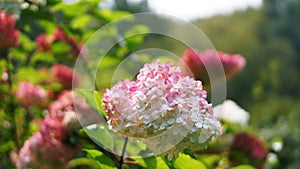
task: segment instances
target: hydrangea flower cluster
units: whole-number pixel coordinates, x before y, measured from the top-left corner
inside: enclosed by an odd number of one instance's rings
[[[195,77],[196,79],[201,80],[205,83],[209,83],[209,77],[207,73],[205,65],[206,66],[216,66],[220,65],[218,64],[220,61],[224,69],[226,78],[230,78],[238,73],[244,68],[246,64],[246,60],[245,59],[242,55],[236,54],[229,54],[221,52],[217,52],[213,50],[209,50],[199,51],[191,49],[187,49],[184,53],[182,60],[189,68]]]
[[[67,168],[67,163],[76,153],[80,151],[79,146],[69,143],[70,134],[69,136],[70,127],[69,124],[71,122],[69,116],[75,115],[72,120],[77,119],[74,110],[72,96],[72,92],[64,92],[60,97],[49,106],[50,114],[46,116],[44,120],[40,123],[39,131],[26,141],[20,151],[17,158],[16,165],[18,169],[29,168],[35,168],[46,169],[55,168],[62,169]]]
[[[21,82],[19,85],[19,87],[15,95],[16,95],[16,97],[20,99],[20,104],[25,107],[29,107],[36,106],[42,107],[45,106],[47,98],[47,94],[45,90],[40,86],[38,85],[34,85],[30,83],[25,82]]]
[[[103,107],[107,114],[108,124],[112,130],[125,136],[132,137],[143,140],[148,145],[153,148],[159,145],[161,139],[166,139],[172,141],[173,138],[182,137],[179,142],[173,144],[172,148],[162,154],[168,154],[170,158],[187,148],[195,150],[205,148],[210,140],[215,136],[220,134],[221,127],[219,121],[213,116],[212,105],[208,103],[206,99],[207,95],[206,91],[202,89],[201,81],[197,81],[187,76],[183,76],[180,67],[172,67],[171,63],[162,64],[159,60],[156,64],[147,64],[142,68],[137,76],[136,81],[125,80],[124,82],[119,82],[110,89],[107,89],[103,99]],[[158,136],[163,134],[163,137],[157,137],[159,140],[147,142],[147,138]]]
[[[19,31],[15,29],[16,22],[13,16],[9,14],[5,14],[4,12],[0,10],[0,50],[18,46],[18,41]]]

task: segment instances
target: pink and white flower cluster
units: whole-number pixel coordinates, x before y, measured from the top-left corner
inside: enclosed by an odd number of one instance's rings
[[[67,163],[76,153],[80,151],[78,144],[71,144],[69,141],[70,137],[69,133],[73,128],[74,120],[77,121],[77,127],[80,126],[75,113],[72,96],[72,92],[64,92],[58,99],[51,104],[49,109],[50,113],[44,119],[40,124],[39,131],[26,141],[20,151],[17,158],[16,165],[18,169],[29,168],[50,169],[54,168],[61,169],[67,168]]]
[[[45,106],[47,97],[47,94],[45,90],[40,86],[25,82],[21,82],[19,85],[19,87],[16,93],[16,96],[19,100],[20,98],[20,104],[25,107],[29,107],[36,106],[42,107]]]
[[[197,81],[187,76],[183,76],[179,67],[172,67],[171,63],[162,64],[159,60],[156,64],[146,64],[140,71],[137,77],[136,81],[125,80],[124,82],[119,82],[105,92],[103,99],[103,108],[106,110],[108,123],[112,130],[126,136],[137,138],[150,138],[161,134],[164,135],[163,139],[169,139],[171,142],[174,137],[182,137],[179,143],[174,143],[173,147],[164,153],[171,157],[177,154],[187,148],[195,150],[205,148],[210,140],[215,136],[220,134],[221,127],[219,121],[213,116],[212,105],[208,103],[206,99],[207,95],[206,91],[202,89],[202,85],[201,81]],[[159,136],[157,141],[146,142],[150,147],[154,147],[160,143]]]

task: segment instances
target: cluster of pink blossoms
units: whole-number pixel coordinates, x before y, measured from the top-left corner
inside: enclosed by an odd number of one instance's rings
[[[45,106],[47,98],[47,94],[45,90],[40,86],[38,85],[34,85],[30,83],[25,82],[21,82],[19,85],[19,87],[15,95],[16,95],[17,98],[20,99],[20,104],[25,107],[29,107],[36,106],[41,107]]]
[[[79,54],[82,47],[82,45],[76,42],[75,38],[71,37],[69,37],[59,28],[57,28],[54,33],[48,36],[44,34],[39,35],[36,39],[37,47],[38,50],[43,51],[50,51],[51,49],[51,45],[56,41],[61,41],[66,43],[71,46],[70,53],[75,57],[77,57]]]
[[[0,9],[0,50],[5,49],[12,47],[18,46],[18,41],[19,31],[15,29],[15,26],[16,22],[14,18],[10,14],[6,14],[2,11]]]
[[[163,139],[167,139],[171,140],[176,137],[182,137],[181,141],[163,154],[168,154],[170,158],[187,148],[194,150],[205,148],[210,140],[215,136],[220,134],[221,127],[219,121],[213,116],[212,107],[206,100],[207,95],[206,91],[202,89],[201,81],[197,81],[187,76],[183,76],[179,67],[172,67],[170,62],[163,64],[159,62],[152,64],[147,64],[140,70],[136,81],[125,80],[124,82],[119,82],[110,89],[107,90],[103,98],[103,108],[106,110],[108,123],[112,130],[126,136],[137,138],[150,138],[164,133]],[[161,140],[146,142],[151,148],[157,146]]]
[[[246,60],[245,59],[242,55],[236,54],[228,54],[221,52],[217,52],[213,50],[209,50],[199,51],[191,49],[187,49],[184,53],[182,60],[188,67],[195,78],[201,80],[206,83],[209,83],[209,76],[206,67],[213,67],[211,68],[218,66],[220,62],[224,69],[226,78],[230,78],[238,73],[244,68],[246,64]]]
[[[49,110],[50,112],[41,123],[38,132],[34,134],[31,138],[27,140],[21,149],[18,156],[16,161],[16,165],[18,169],[29,168],[50,169],[54,168],[61,169],[67,168],[67,163],[76,153],[80,151],[79,146],[69,143],[70,131],[74,129],[74,123],[76,123],[76,127],[80,127],[79,123],[77,119],[74,107],[72,96],[72,92],[65,92],[60,95],[58,99],[51,104]]]

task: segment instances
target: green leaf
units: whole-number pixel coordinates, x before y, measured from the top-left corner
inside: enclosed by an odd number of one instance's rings
[[[235,169],[255,169],[255,168],[249,165],[239,165],[239,166],[232,168]]]
[[[44,81],[48,76],[48,74],[46,72],[44,73],[36,71],[34,68],[30,67],[22,67],[24,68],[20,68],[15,76],[15,81],[18,82],[25,81],[30,82],[34,84],[38,84]]]
[[[81,168],[90,169],[94,169],[95,167],[95,165],[93,161],[87,158],[74,158],[76,159],[72,159],[68,164],[68,168],[72,169]]]
[[[169,169],[168,165],[166,164],[164,160],[160,157],[158,157],[156,158],[157,162],[157,169]]]
[[[127,37],[130,36],[141,35],[149,33],[150,30],[147,26],[143,25],[136,25],[134,26],[125,33],[126,38]]]
[[[106,113],[105,112],[102,108],[102,102],[103,94],[100,93],[96,91],[94,91],[95,101],[96,99],[97,108],[98,112],[104,117],[106,117]]]
[[[35,52],[32,56],[31,61],[30,59],[30,63],[32,66],[36,66],[40,67],[52,65],[54,62],[55,64],[56,58],[51,54],[53,53],[45,52]]]
[[[25,50],[29,50],[29,51],[34,48],[35,44],[36,43],[29,38],[29,37],[22,33],[21,33],[19,37],[19,41],[21,42],[19,42]]]
[[[196,158],[206,164],[207,167],[208,165],[208,168],[214,168],[212,167],[218,164],[218,163],[221,159],[222,158],[218,155],[210,154],[202,154]]]
[[[57,27],[54,23],[48,20],[39,20],[39,25],[44,29],[46,34],[52,34],[55,30]]]
[[[107,156],[101,152],[97,150],[89,149],[84,149],[85,152],[87,152],[87,158],[88,158],[94,162],[97,166],[100,169],[116,169],[115,165],[112,159]]]
[[[107,125],[103,124],[94,124],[94,126],[91,126],[84,128],[84,130],[88,135],[88,136],[97,141],[101,144],[106,148],[110,150],[113,150],[114,148],[114,144],[115,140],[112,141],[113,138],[112,134],[107,127]]]
[[[89,15],[81,15],[79,16],[72,21],[71,24],[72,27],[78,29],[76,28],[82,29],[86,27],[91,19],[91,16]]]
[[[179,154],[178,158],[176,158],[173,165],[174,165],[174,168],[179,169],[189,169],[193,168],[202,169],[206,169],[206,166],[201,162],[191,158],[190,156],[183,154]]]
[[[194,152],[190,149],[184,149],[183,153],[190,156],[191,157],[195,159],[196,158]]]
[[[160,158],[162,157],[156,157],[158,158],[153,157],[150,157],[146,158],[134,158],[135,161],[139,163],[138,164],[144,168],[149,169],[169,169],[168,165],[165,163],[163,159]]]
[[[149,33],[149,28],[143,25],[137,25],[133,27],[126,32],[125,35],[128,38],[124,39],[126,40],[127,47],[132,51],[139,47],[144,40],[144,36],[148,33]]]
[[[15,62],[19,65],[24,65],[26,62],[28,56],[27,51],[24,51],[24,49],[18,48],[11,48],[10,50],[10,54],[12,57],[12,61],[17,61]]]
[[[127,143],[126,152],[130,157],[130,155],[134,155],[139,154],[139,152],[146,150],[147,146],[146,144],[145,144],[141,141],[130,141]],[[119,142],[116,142],[116,144],[124,145],[123,144],[124,142],[122,138]]]
[[[58,42],[53,43],[52,48],[52,52],[56,54],[62,54],[66,53],[70,51],[70,47],[69,44],[66,43],[61,41],[56,41]]]
[[[114,11],[103,9],[101,11],[100,9],[98,15],[99,19],[104,20],[106,22],[111,22],[122,17],[127,16],[126,20],[133,20],[134,17],[130,15],[130,13],[123,11]]]
[[[0,153],[8,152],[10,150],[14,147],[14,142],[13,141],[9,141],[9,142],[4,143],[1,145],[0,146]]]
[[[87,2],[86,4],[82,3],[80,3],[68,4],[68,5],[64,3],[61,3],[57,5],[51,10],[58,11],[63,11],[64,15],[69,16],[77,16],[82,14],[85,13],[86,8],[87,6]]]

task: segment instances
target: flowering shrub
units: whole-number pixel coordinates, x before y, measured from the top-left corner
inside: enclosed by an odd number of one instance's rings
[[[88,77],[84,76],[72,69],[75,60],[79,58],[87,61],[92,57],[99,57],[92,52],[98,53],[97,48],[82,53],[82,45],[98,28],[123,16],[129,15],[127,12],[100,9],[98,1],[80,1],[76,3],[67,5],[58,1],[17,1],[14,6],[0,2],[1,8],[8,8],[0,11],[0,94],[1,98],[0,107],[0,168],[36,169],[95,168],[122,168],[122,164],[129,168],[228,168],[243,164],[247,164],[257,167],[262,167],[265,163],[268,151],[260,141],[246,134],[235,134],[242,132],[247,132],[249,114],[232,102],[225,101],[223,111],[209,103],[209,90],[204,90],[202,86],[210,83],[205,66],[210,64],[213,68],[219,60],[227,78],[231,78],[244,68],[246,61],[241,55],[227,54],[210,50],[198,51],[187,49],[181,59],[189,68],[195,77],[171,63],[158,61],[153,63],[149,59],[133,81],[126,80],[117,83],[109,89],[102,82],[108,85],[112,67],[126,59],[143,41],[145,35],[138,35],[144,30],[146,26],[129,27],[127,32],[121,35],[117,27],[112,26],[110,30],[101,34],[98,39],[105,41],[111,36],[113,41],[117,41],[106,55],[108,59],[104,59],[102,66],[107,72],[101,74],[96,72],[95,90],[92,95],[85,91],[73,89],[83,84],[94,83]],[[116,155],[114,151],[107,149],[83,132],[94,128],[102,131],[100,138],[113,142],[107,133],[112,131],[121,138],[130,138],[137,143],[142,142],[146,147],[141,147],[142,151],[150,149],[156,156],[141,159],[126,155],[127,151],[133,152],[137,151],[134,146],[125,144],[120,156]],[[98,63],[85,62],[81,69],[87,72],[97,69]],[[247,161],[242,161],[234,155],[238,152],[244,154]],[[126,35],[136,34],[137,35],[119,42]],[[108,128],[96,123],[100,121],[107,124]],[[8,11],[18,11],[11,15]],[[88,119],[80,124],[82,118]],[[78,56],[80,52],[85,56]],[[250,143],[245,147],[245,142]],[[222,111],[224,116],[220,115]]]
[[[18,168],[54,168],[52,167],[66,168],[69,160],[80,150],[78,145],[73,145],[69,142],[70,140],[70,133],[73,128],[69,126],[74,126],[73,119],[69,117],[75,115],[77,122],[77,130],[80,122],[77,120],[73,105],[72,94],[71,92],[63,92],[56,101],[52,102],[49,108],[50,114],[46,116],[39,126],[39,131],[33,135],[30,139],[25,142],[24,145],[20,151],[18,157],[16,164]]]
[[[40,126],[40,131],[36,133],[24,143],[24,145],[20,151],[15,165],[19,168],[39,168],[43,169],[58,168],[66,168],[69,160],[71,160],[76,153],[80,150],[78,145],[72,145],[67,143],[69,137],[65,127],[62,122],[57,119],[49,117],[46,117],[42,122]]]

